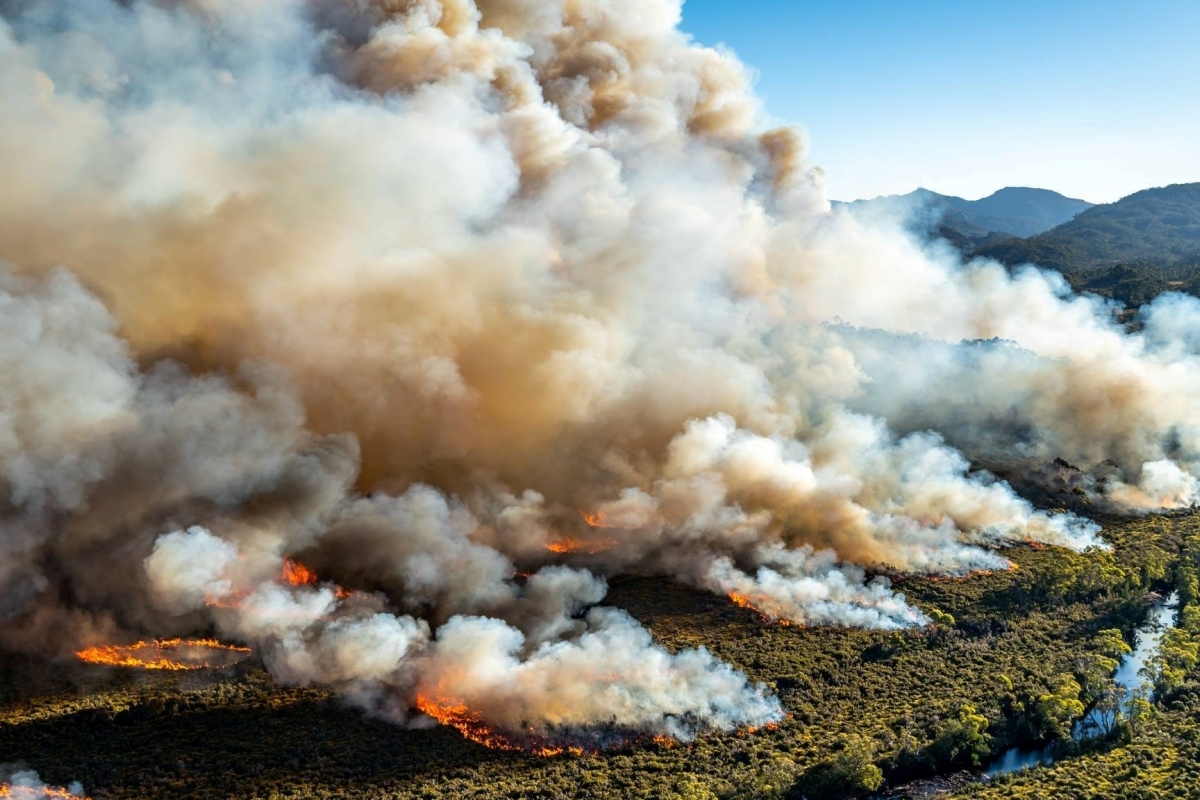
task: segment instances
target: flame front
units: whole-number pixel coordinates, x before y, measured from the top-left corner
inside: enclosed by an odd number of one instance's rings
[[[312,570],[304,565],[290,559],[285,559],[277,581],[285,585],[296,588],[307,586],[314,587],[320,582],[319,576]],[[250,591],[238,590],[219,595],[210,595],[205,597],[205,604],[210,607],[235,610],[243,608],[247,600],[251,595]],[[332,585],[337,600],[342,600],[350,597],[355,593],[339,585]]]
[[[730,591],[728,594],[729,599],[735,604],[740,607],[749,609],[759,614],[763,621],[779,625],[785,627],[804,627],[804,626],[790,620],[778,617],[766,611],[749,596],[735,591]]]
[[[779,728],[779,723],[775,722],[771,722],[760,726],[746,726],[738,731],[736,735],[743,736],[752,736],[756,734],[761,730],[774,731]],[[791,718],[793,714],[789,713],[785,714],[785,718]]]
[[[214,664],[208,661],[196,662],[178,659],[178,652],[181,648],[224,653],[227,659],[232,655],[241,656],[234,660],[218,666],[229,666],[243,659],[252,652],[251,648],[225,644],[213,639],[186,640],[177,638],[168,640],[141,641],[130,645],[105,645],[90,647],[76,652],[76,656],[85,662],[93,664],[154,670],[183,671],[213,668]]]
[[[554,553],[563,554],[581,553],[586,554],[595,554],[606,551],[618,546],[619,542],[614,539],[577,539],[569,537],[564,537],[545,545],[546,549]]]
[[[0,798],[10,798],[14,800],[44,800],[44,798],[69,798],[73,800],[89,800],[89,798],[74,794],[65,789],[52,787],[33,788],[0,784]]]
[[[441,724],[456,729],[467,739],[493,749],[524,752],[543,757],[549,757],[565,754],[582,755],[585,749],[578,747],[554,745],[533,736],[526,743],[501,733],[489,727],[463,703],[442,697],[434,697],[418,694],[415,703],[418,710],[436,720]]]

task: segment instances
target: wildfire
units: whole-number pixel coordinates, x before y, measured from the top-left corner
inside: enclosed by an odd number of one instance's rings
[[[72,793],[65,789],[51,787],[33,788],[0,784],[0,798],[12,798],[12,800],[43,800],[47,798],[69,798],[73,800],[88,800],[90,799]]]
[[[728,594],[729,599],[736,605],[740,607],[749,609],[758,613],[764,622],[772,623],[785,627],[803,627],[803,626],[790,620],[777,617],[765,611],[756,604],[753,599],[746,595],[735,591],[730,591]]]
[[[283,565],[281,576],[283,582],[293,587],[306,586],[314,586],[318,584],[319,578],[315,572],[304,565],[290,559],[285,559]],[[353,595],[353,591],[334,584],[333,588],[337,599],[345,599]]]
[[[237,663],[245,658],[252,652],[251,648],[224,644],[214,639],[185,640],[177,638],[168,640],[141,641],[130,645],[106,645],[91,647],[76,652],[76,656],[86,663],[153,670],[182,671],[227,667]]]
[[[285,558],[283,565],[282,574],[283,581],[292,586],[311,585],[316,584],[318,580],[317,574],[302,564]]]
[[[467,739],[493,749],[524,752],[543,757],[551,757],[565,754],[582,755],[585,749],[578,747],[553,745],[540,738],[531,736],[526,740],[517,739],[498,732],[488,726],[464,704],[442,698],[434,698],[419,694],[416,699],[416,707],[423,713],[433,718],[443,725],[454,728]]]
[[[756,734],[761,730],[774,731],[779,728],[779,723],[775,722],[771,722],[760,726],[747,726],[741,729],[738,733],[745,736],[752,736]],[[790,713],[784,715],[788,718],[791,718],[792,714]]]
[[[318,585],[319,577],[315,572],[304,565],[290,559],[285,559],[278,580],[282,583],[292,587],[313,586]],[[223,595],[216,595],[206,596],[205,603],[211,607],[227,609],[242,609],[252,593],[243,590],[230,592]],[[335,584],[333,588],[337,599],[342,600],[351,596],[355,593]]]
[[[545,549],[558,554],[597,554],[617,547],[620,543],[617,539],[609,537],[597,538],[587,536],[578,538],[569,536],[564,536],[546,544]],[[580,510],[580,515],[589,527],[593,529],[633,529],[637,526],[623,524],[610,521],[603,512],[588,513]]]
[[[545,545],[546,549],[552,552],[562,554],[582,553],[587,554],[595,554],[606,551],[618,546],[619,542],[614,539],[580,539],[565,537]]]
[[[593,528],[604,529],[635,529],[642,526],[625,524],[610,521],[602,511],[591,513],[580,511],[579,513],[587,525]]]

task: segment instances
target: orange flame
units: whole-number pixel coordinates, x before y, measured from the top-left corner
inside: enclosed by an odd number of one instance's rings
[[[565,537],[545,545],[546,549],[552,552],[562,554],[580,553],[589,554],[595,554],[606,551],[618,546],[619,542],[614,539],[577,539],[569,537]]]
[[[283,565],[279,578],[281,582],[292,587],[315,586],[319,581],[319,577],[315,572],[304,565],[290,559],[284,559]],[[241,609],[250,595],[249,591],[235,591],[219,596],[211,595],[205,597],[205,604],[211,607],[227,609]],[[333,588],[336,598],[340,600],[351,597],[355,592],[334,584]]]
[[[177,638],[168,640],[140,641],[131,645],[106,645],[90,647],[76,652],[76,656],[86,663],[153,670],[184,671],[229,666],[242,660],[252,652],[250,648],[224,644],[214,639],[185,640]],[[206,660],[202,661],[192,660],[206,653],[223,653],[227,663],[215,665]]]
[[[290,559],[285,559],[283,564],[282,577],[283,581],[294,587],[308,585],[316,585],[319,581],[319,577],[315,572],[304,565]],[[333,587],[336,598],[340,600],[348,598],[354,594],[353,590],[348,590],[336,583]]]
[[[756,610],[747,596],[735,591],[730,591],[728,595],[730,600],[740,607]]]
[[[785,627],[793,627],[802,628],[804,626],[790,620],[777,617],[765,611],[757,605],[751,597],[735,591],[730,591],[728,594],[729,599],[735,604],[740,607],[749,609],[758,613],[764,622],[772,623]]]
[[[609,520],[603,511],[598,511],[590,514],[581,510],[579,513],[587,525],[593,528],[606,529],[624,529],[628,530],[635,529],[642,526],[617,523]]]
[[[285,558],[283,565],[282,574],[283,581],[292,586],[310,585],[318,583],[318,578],[315,572],[314,572],[302,564]]]
[[[526,752],[537,756],[548,757],[565,754],[582,755],[585,749],[578,747],[554,745],[533,736],[524,744],[489,727],[463,703],[440,697],[435,698],[419,694],[415,702],[417,709],[444,725],[454,728],[467,739],[493,749]]]
[[[90,799],[71,793],[65,789],[52,787],[32,788],[0,784],[0,798],[12,798],[12,800],[43,800],[43,798],[69,798],[73,800],[88,800]]]
[[[779,722],[770,722],[760,726],[747,726],[739,730],[737,734],[741,736],[752,736],[756,734],[761,730],[774,731],[779,728]],[[789,713],[785,714],[785,718],[791,718],[793,714]]]

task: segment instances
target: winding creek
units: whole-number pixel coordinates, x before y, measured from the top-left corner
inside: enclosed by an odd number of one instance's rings
[[[1158,652],[1164,632],[1177,624],[1179,599],[1176,593],[1164,600],[1153,604],[1146,622],[1136,630],[1134,649],[1121,660],[1113,679],[1123,691],[1123,702],[1128,703],[1133,697],[1135,691],[1148,683],[1140,672]],[[1002,753],[984,768],[984,777],[990,777],[1041,765],[1050,765],[1055,761],[1057,748],[1055,742],[1039,748],[1012,748]],[[1075,723],[1072,738],[1081,741],[1101,735],[1104,727],[1093,709]]]
[[[964,771],[933,776],[890,789],[879,795],[873,796],[872,800],[933,797],[956,790],[969,783],[1025,769],[1053,764],[1061,753],[1057,743],[1050,743],[1041,747],[1031,748],[1014,747],[999,754],[980,772]],[[1154,603],[1150,608],[1147,620],[1135,630],[1134,646],[1131,652],[1122,658],[1114,675],[1114,681],[1123,691],[1123,705],[1133,699],[1135,691],[1149,683],[1140,672],[1158,653],[1164,632],[1178,623],[1179,598],[1176,593],[1167,598]],[[1103,722],[1096,718],[1097,711],[1093,709],[1075,722],[1072,735],[1077,742],[1102,735],[1104,728]]]

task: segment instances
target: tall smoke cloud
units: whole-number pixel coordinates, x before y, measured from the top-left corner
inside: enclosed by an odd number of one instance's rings
[[[1192,504],[1200,468],[1200,307],[1171,296],[1144,310],[1141,333],[1125,333],[1098,299],[1072,296],[1061,280],[1031,268],[1015,274],[914,241],[898,222],[865,221],[829,207],[798,130],[764,128],[749,72],[731,53],[697,46],[677,29],[682,8],[671,0],[0,0],[0,362],[0,642],[46,649],[65,628],[78,640],[211,629],[255,646],[280,681],[333,685],[368,709],[400,719],[448,708],[534,741],[618,730],[678,736],[777,720],[779,704],[704,649],[668,653],[628,614],[602,605],[609,577],[634,569],[744,600],[767,617],[805,625],[916,626],[925,618],[888,584],[886,572],[957,574],[1006,566],[998,547],[1026,539],[1078,549],[1102,545],[1096,525],[1074,515],[1042,512],[976,464],[1003,456],[1037,467],[1059,456],[1105,477],[1090,484],[1098,503],[1135,511]],[[284,558],[299,559],[328,583],[281,583]]]

